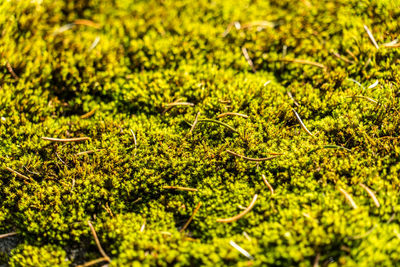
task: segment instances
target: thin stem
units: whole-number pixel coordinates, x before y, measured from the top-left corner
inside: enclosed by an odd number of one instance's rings
[[[94,108],[94,109],[85,114],[80,116],[81,119],[85,119],[90,117],[96,112],[98,108]]]
[[[365,189],[368,194],[372,199],[377,207],[379,208],[380,206],[380,204],[377,198],[374,193],[370,188],[365,185],[361,183],[359,185]]]
[[[353,209],[357,209],[358,207],[351,196],[350,195],[350,194],[346,192],[343,188],[339,188],[339,190],[345,197],[353,208]]]
[[[209,122],[221,125],[229,129],[234,132],[236,132],[238,131],[229,125],[220,121],[209,119],[200,119],[199,118],[198,123]]]
[[[98,238],[95,230],[93,226],[89,220],[88,223],[88,224],[91,230],[93,236],[95,240],[97,246],[100,253],[105,259],[106,261],[111,262],[110,258],[108,256],[103,249]]]
[[[263,174],[262,173],[262,178],[264,182],[269,189],[272,195],[274,194],[274,190],[270,183],[268,182],[265,175]]]
[[[228,150],[226,150],[227,153],[234,156],[245,159],[250,161],[254,161],[257,162],[269,160],[278,157],[279,155],[283,155],[280,153],[269,153],[271,154],[275,155],[274,156],[266,158],[252,158],[244,156],[232,151]]]
[[[217,219],[217,223],[218,222],[228,223],[236,221],[248,213],[253,207],[254,206],[258,196],[259,195],[255,194],[250,204],[244,211],[237,215],[233,217],[222,219]]]
[[[180,231],[180,232],[184,232],[193,219],[195,215],[198,211],[201,206],[202,203],[200,201],[194,210],[191,216],[185,224]]]
[[[164,186],[161,188],[166,189],[173,189],[185,191],[190,191],[194,192],[198,191],[197,189],[193,188],[186,187],[174,186]]]
[[[217,116],[217,118],[220,118],[226,116],[239,116],[244,118],[248,118],[248,116],[244,114],[229,112],[225,112],[227,113],[223,113]]]
[[[24,179],[25,180],[33,182],[35,182],[35,180],[34,180],[30,177],[24,175],[6,166],[5,168],[9,171],[13,173],[17,176]]]
[[[307,128],[301,119],[298,113],[293,109],[292,110],[294,113],[297,119],[300,123],[300,124],[304,131],[305,129],[306,133],[313,137],[315,137]]]
[[[11,233],[2,234],[0,235],[0,239],[1,239],[17,235],[19,233],[15,232],[9,232]]]
[[[65,142],[63,143],[70,142],[77,142],[89,140],[91,139],[88,137],[69,138],[63,138],[65,139],[58,138],[42,137],[41,138],[46,141],[59,142]]]

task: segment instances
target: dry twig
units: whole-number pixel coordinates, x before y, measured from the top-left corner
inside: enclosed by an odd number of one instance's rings
[[[262,178],[264,182],[269,189],[272,195],[274,194],[274,190],[270,183],[268,182],[265,175],[263,174],[262,173]]]
[[[193,219],[195,215],[198,211],[201,206],[202,203],[200,201],[194,210],[191,216],[185,224],[180,231],[180,232],[184,232]]]
[[[370,188],[365,185],[361,183],[359,185],[365,189],[368,194],[372,199],[377,207],[379,208],[380,206],[380,204],[377,198],[374,193]]]
[[[315,137],[307,128],[301,119],[298,113],[293,109],[292,110],[295,115],[297,119],[300,123],[300,124],[304,131],[305,129],[306,133],[313,137]]]
[[[219,118],[227,116],[239,116],[244,118],[248,118],[248,116],[244,114],[229,112],[225,112],[227,113],[223,113],[217,116],[217,118]]]
[[[242,52],[246,60],[250,66],[253,72],[254,72],[255,74],[256,70],[254,66],[253,62],[250,57],[248,53],[246,48],[244,47],[242,47]]]
[[[93,226],[89,220],[88,223],[88,224],[91,230],[91,232],[94,238],[99,251],[102,256],[104,257],[105,261],[111,262],[111,260],[105,252],[102,247],[98,238],[95,230]]]
[[[89,140],[91,139],[88,137],[69,138],[63,138],[65,139],[59,138],[42,137],[41,136],[42,140],[56,142],[65,142],[63,143],[70,142],[77,142]]]
[[[190,191],[194,192],[198,191],[197,189],[193,188],[184,187],[176,186],[164,186],[161,188],[166,189],[173,189],[185,191]]]

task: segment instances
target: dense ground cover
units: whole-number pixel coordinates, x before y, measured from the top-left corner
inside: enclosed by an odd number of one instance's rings
[[[135,265],[206,265],[337,266],[400,265],[399,188],[400,73],[398,45],[394,42],[400,31],[400,2],[396,0],[291,1],[287,0],[245,1],[218,0],[212,1],[127,1],[49,0],[37,1],[9,0],[0,2],[0,158],[0,234],[11,234],[0,239],[0,263],[16,266],[64,266],[82,264],[102,257],[88,222],[93,225],[102,247],[109,258],[109,266]],[[238,221],[227,223],[216,221],[242,213],[257,194],[253,208]],[[41,138],[91,138],[80,142],[58,143]],[[235,156],[227,151],[253,158],[271,157],[271,153],[283,154],[265,161],[252,161]],[[225,111],[246,114],[248,118],[237,116],[216,117]],[[198,191],[173,190],[166,186],[190,187]],[[250,254],[245,256],[231,244],[236,244]],[[264,182],[262,174],[274,190],[273,194]],[[366,29],[370,30],[379,48],[374,44]],[[299,119],[303,121],[310,134],[302,128]],[[183,227],[194,212],[193,221]],[[107,264],[106,256],[98,265]]]

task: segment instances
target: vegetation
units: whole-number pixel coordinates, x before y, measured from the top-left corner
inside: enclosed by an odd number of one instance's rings
[[[17,233],[0,238],[0,263],[16,266],[63,266],[85,264],[117,266],[191,266],[196,265],[295,266],[388,266],[400,264],[399,186],[400,72],[398,34],[400,30],[398,0],[371,0],[300,1],[278,0],[260,1],[198,0],[103,1],[97,0],[0,0],[0,160],[0,234]]]

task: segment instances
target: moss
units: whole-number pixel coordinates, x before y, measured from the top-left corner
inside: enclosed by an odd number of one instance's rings
[[[101,257],[86,221],[91,221],[113,266],[138,265],[235,265],[312,266],[317,258],[320,265],[377,266],[399,265],[399,152],[399,49],[381,46],[398,38],[400,13],[397,0],[349,1],[240,1],[234,4],[227,0],[205,1],[86,1],[55,0],[31,1],[11,0],[0,2],[0,118],[0,234],[17,231],[19,246],[2,249],[8,238],[0,239],[0,261],[12,265],[78,265]],[[228,224],[217,223],[215,219],[234,216],[249,204],[254,194],[259,195],[253,210],[238,221]],[[62,144],[42,140],[42,136],[64,138],[89,136],[89,141]],[[258,163],[231,156],[227,150],[252,158],[267,158],[271,152],[284,154],[271,160]],[[200,201],[202,206],[184,233],[179,232]],[[163,189],[163,186],[183,186],[199,189],[195,192]],[[360,183],[372,189],[381,204],[378,208]],[[314,137],[307,135],[292,112],[293,107]],[[381,48],[375,49],[363,26],[368,26]],[[338,188],[349,193],[359,208],[353,209]],[[231,240],[247,251],[253,258],[247,258],[229,244]],[[249,115],[248,119],[236,116],[216,117],[223,112],[235,112]],[[177,101],[194,103],[165,110],[166,104]],[[242,47],[246,47],[255,69],[254,73],[242,53]],[[27,182],[4,167],[10,168],[35,180]],[[264,173],[276,194],[271,194],[261,178]],[[192,133],[188,134],[199,111],[199,122]],[[314,62],[324,66],[296,63],[296,59]],[[234,128],[236,133],[225,126],[208,120],[217,120]],[[80,117],[93,110],[93,115],[87,118]]]

